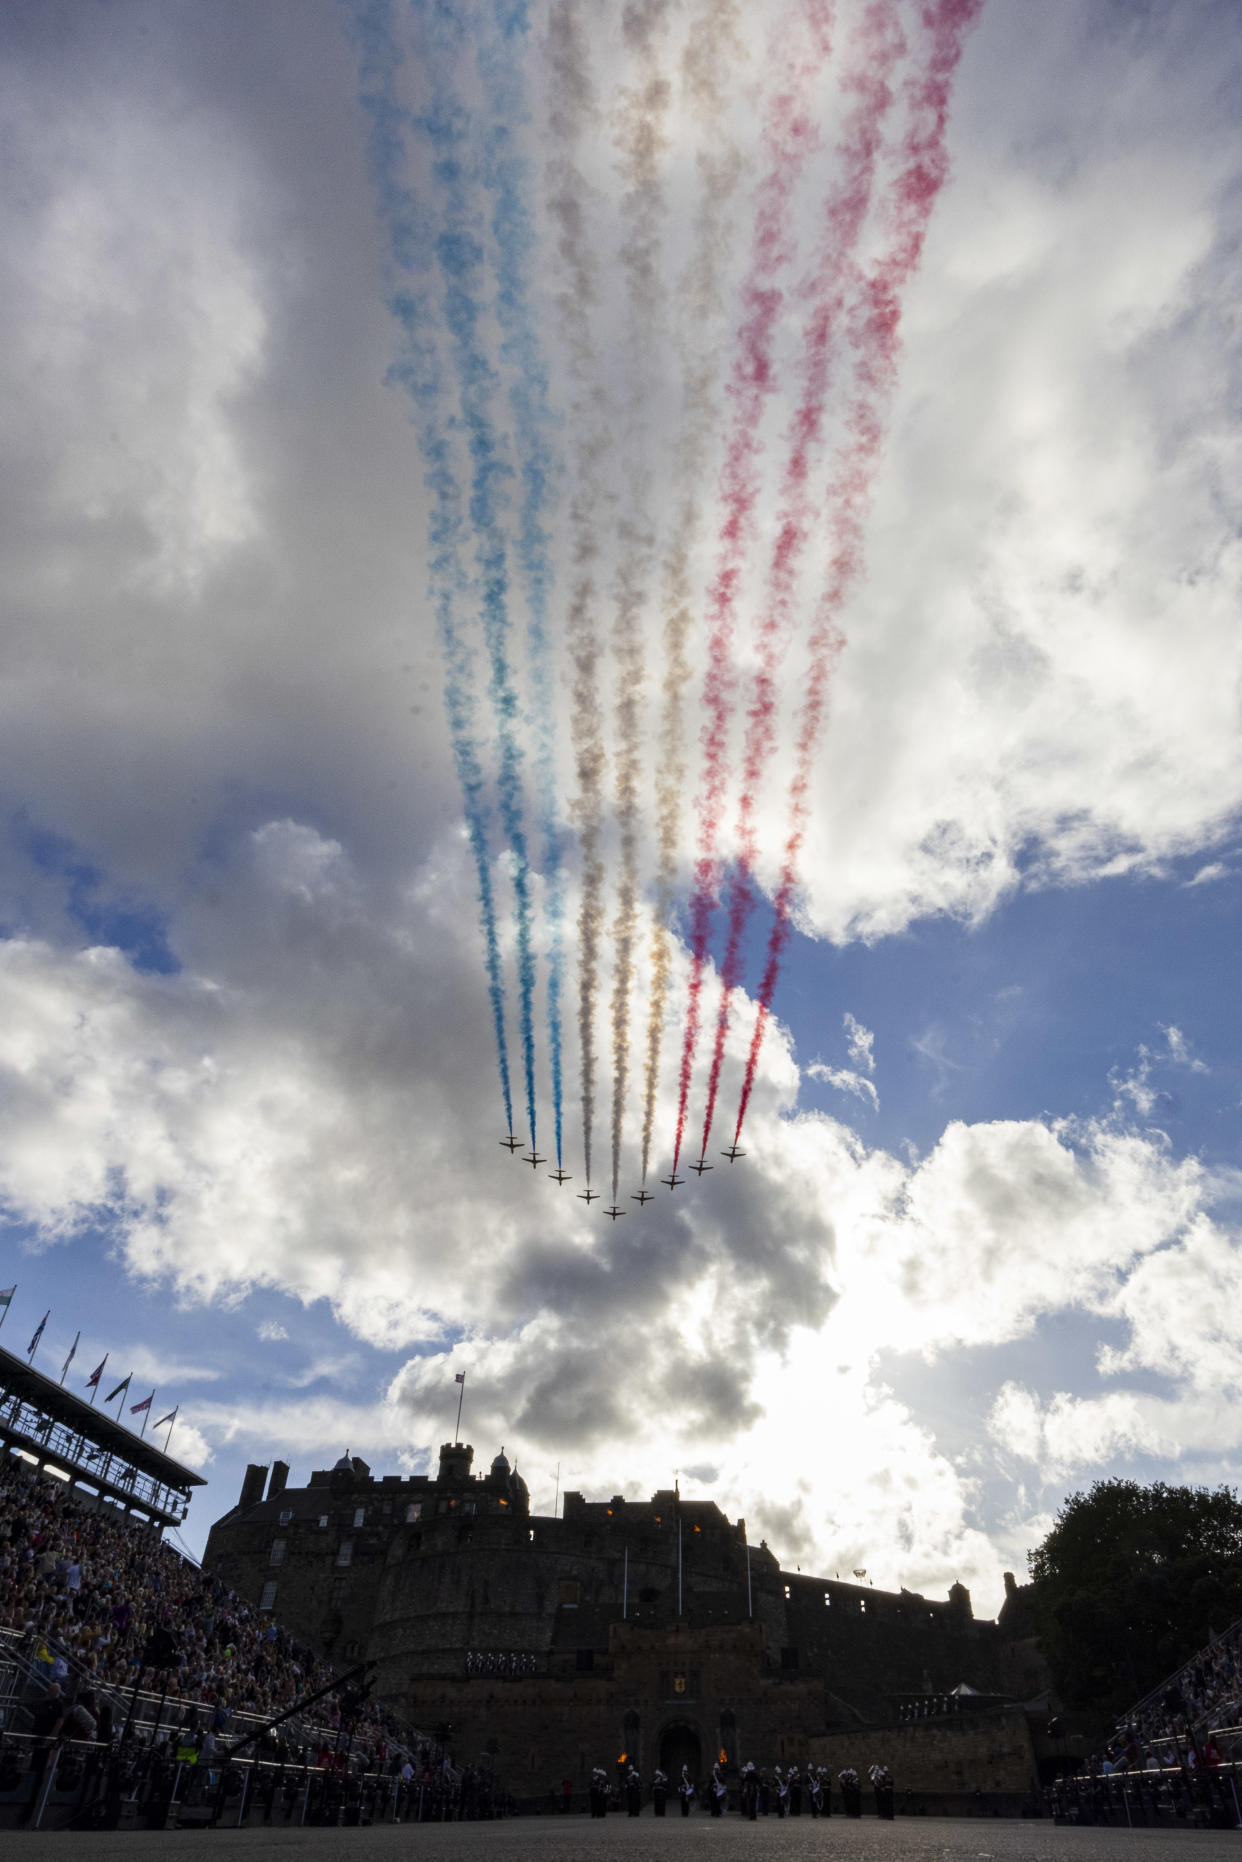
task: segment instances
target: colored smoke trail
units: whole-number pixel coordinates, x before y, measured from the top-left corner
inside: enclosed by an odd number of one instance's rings
[[[623,97],[615,136],[625,188],[621,209],[625,233],[621,248],[627,295],[627,438],[631,440],[628,505],[620,532],[621,553],[612,641],[617,686],[614,803],[619,832],[618,894],[613,926],[611,1172],[612,1202],[616,1203],[629,1068],[629,1008],[638,920],[639,797],[643,752],[640,724],[646,661],[642,624],[655,551],[649,511],[650,473],[637,440],[652,412],[653,386],[648,360],[663,317],[664,294],[659,271],[661,227],[666,212],[659,161],[667,145],[664,127],[670,101],[670,86],[657,67],[657,39],[666,22],[667,0],[648,0],[644,6],[627,6],[623,15],[623,42],[639,64],[639,85]]]
[[[445,665],[445,706],[477,882],[485,960],[507,1129],[512,1132],[512,1105],[505,1020],[505,996],[487,840],[488,815],[476,736],[471,655],[458,626],[458,608],[468,589],[461,550],[465,533],[465,500],[456,472],[442,396],[442,369],[436,341],[436,321],[428,285],[394,291],[389,304],[402,332],[401,355],[388,373],[408,391],[414,407],[414,425],[432,501],[430,520],[429,588]],[[348,28],[358,52],[361,105],[370,119],[369,164],[395,267],[415,277],[428,269],[430,234],[425,207],[399,179],[407,158],[403,132],[409,117],[396,100],[395,73],[403,60],[393,30],[390,0],[368,0],[354,9]]]
[[[573,811],[581,854],[581,895],[578,923],[578,1017],[584,1162],[588,1188],[591,1180],[595,1099],[594,1024],[601,934],[604,871],[600,848],[603,827],[605,751],[598,676],[601,648],[595,623],[597,539],[602,499],[600,473],[608,442],[607,408],[597,377],[590,314],[597,301],[596,269],[589,239],[590,195],[574,156],[583,135],[596,127],[596,108],[585,46],[573,0],[554,0],[548,23],[549,125],[557,152],[548,165],[548,213],[555,226],[557,250],[568,278],[559,295],[560,321],[571,384],[574,430],[574,491],[570,508],[572,578],[564,628],[572,669],[571,739],[576,783]]]
[[[414,15],[424,25],[422,46],[431,92],[429,108],[416,120],[431,149],[438,221],[433,242],[444,286],[442,309],[456,366],[458,394],[471,468],[469,507],[476,565],[481,582],[481,617],[490,675],[488,688],[498,747],[496,786],[500,819],[512,856],[511,872],[515,903],[521,1042],[531,1145],[537,1145],[533,1024],[535,969],[532,936],[531,888],[522,793],[522,749],[517,732],[519,708],[509,661],[509,596],[508,551],[503,522],[502,484],[511,476],[496,435],[493,416],[498,381],[480,333],[485,283],[484,249],[478,232],[471,194],[479,179],[472,151],[473,120],[455,86],[457,57],[474,15],[455,16],[435,0],[416,0]]]
[[[670,984],[672,940],[669,925],[675,889],[686,767],[682,694],[691,674],[686,648],[692,622],[690,564],[701,526],[699,487],[711,438],[719,419],[717,349],[704,338],[719,310],[721,257],[726,247],[727,211],[742,169],[737,147],[721,146],[717,131],[710,146],[697,154],[699,193],[692,256],[676,292],[687,308],[678,343],[683,385],[683,410],[675,457],[679,493],[672,499],[677,513],[662,570],[663,668],[655,789],[657,866],[650,949],[651,989],[646,1029],[641,1181],[645,1188],[649,1170],[664,1018]],[[692,20],[682,67],[682,87],[700,124],[718,125],[723,116],[726,54],[740,55],[735,0],[707,0]]]
[[[861,300],[851,317],[851,334],[857,350],[855,391],[846,422],[847,440],[833,477],[828,506],[834,545],[827,585],[820,599],[809,645],[809,673],[800,710],[783,865],[735,1128],[735,1143],[740,1134],[754,1084],[761,1046],[789,936],[816,752],[826,719],[833,674],[845,641],[837,621],[846,595],[863,567],[866,521],[874,475],[885,434],[885,421],[896,383],[903,292],[919,263],[932,210],[949,168],[945,142],[953,81],[966,35],[981,13],[984,0],[937,0],[922,10],[931,35],[926,69],[904,87],[909,115],[901,147],[901,166],[890,200],[888,249],[871,275],[863,281]]]
[[[529,21],[523,0],[495,0],[491,30],[482,34],[476,59],[491,119],[484,155],[484,179],[494,201],[491,225],[496,251],[496,312],[501,332],[501,357],[511,368],[509,400],[523,483],[516,544],[526,596],[535,743],[533,762],[540,831],[547,931],[547,1021],[557,1168],[563,1164],[563,1117],[564,835],[556,779],[556,693],[548,626],[554,567],[545,515],[553,495],[556,462],[546,366],[529,297],[529,274],[535,242],[529,168],[517,138],[530,117],[524,62]]]
[[[773,31],[768,58],[776,73],[761,135],[770,167],[758,189],[751,251],[742,292],[743,314],[728,388],[734,414],[722,472],[724,517],[718,536],[718,562],[708,597],[710,624],[704,692],[703,768],[698,798],[699,832],[691,903],[691,971],[679,1077],[673,1173],[681,1152],[700,1017],[701,995],[718,877],[717,845],[725,792],[727,743],[735,690],[731,653],[738,586],[758,493],[759,421],[776,385],[772,347],[785,294],[772,282],[792,255],[788,221],[792,193],[816,139],[810,86],[828,55],[832,8],[828,0],[801,0]],[[811,40],[808,47],[794,20],[802,13]]]
[[[739,787],[735,860],[728,887],[728,937],[721,972],[721,992],[708,1080],[701,1150],[705,1154],[713,1124],[733,992],[741,983],[744,932],[756,899],[754,872],[759,852],[755,828],[756,794],[775,747],[778,706],[777,678],[789,643],[798,573],[815,518],[809,471],[822,439],[829,390],[840,341],[840,326],[855,254],[871,202],[876,167],[894,94],[891,80],[905,47],[893,0],[869,0],[847,41],[840,88],[852,101],[838,147],[842,176],[831,192],[823,217],[820,265],[808,292],[812,308],[803,336],[801,396],[791,424],[791,444],[780,493],[780,509],[756,644],[758,664],[748,710]]]

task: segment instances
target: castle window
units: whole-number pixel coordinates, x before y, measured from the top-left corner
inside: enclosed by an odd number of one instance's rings
[[[292,1519],[292,1509],[287,1508],[280,1510],[278,1523],[283,1527],[289,1525]]]
[[[259,1605],[260,1611],[270,1611],[274,1608],[277,1592],[277,1580],[269,1579],[263,1584]]]
[[[405,1523],[409,1524],[414,1523],[420,1519],[421,1515],[421,1503],[414,1502],[407,1505],[405,1511]]]
[[[343,1540],[339,1544],[336,1559],[337,1567],[347,1567],[352,1564],[353,1544],[352,1540]]]
[[[825,1591],[823,1599],[825,1607],[830,1607],[832,1601],[830,1592]]]
[[[354,1513],[353,1520],[353,1525],[355,1529],[360,1528],[365,1524],[365,1508],[357,1508]]]
[[[791,1598],[791,1588],[787,1583],[784,1587],[784,1595],[787,1600]]]
[[[320,1515],[318,1518],[318,1525],[319,1529],[326,1529],[329,1524],[329,1515]]]
[[[865,1598],[859,1598],[859,1608],[860,1614],[866,1614],[867,1602]]]
[[[577,1608],[580,1600],[580,1584],[578,1580],[572,1579],[561,1579],[558,1583],[558,1606],[565,1608]]]
[[[282,1538],[277,1538],[272,1541],[269,1553],[269,1565],[273,1567],[282,1566],[285,1560],[287,1541]]]
[[[330,1604],[333,1609],[339,1608],[344,1600],[348,1585],[348,1580],[342,1577],[336,1577],[332,1582],[330,1596]]]
[[[594,1648],[576,1650],[576,1669],[581,1672],[594,1670]]]
[[[476,1515],[477,1507],[477,1503],[472,1500],[463,1501],[462,1510],[463,1517],[472,1517]]]

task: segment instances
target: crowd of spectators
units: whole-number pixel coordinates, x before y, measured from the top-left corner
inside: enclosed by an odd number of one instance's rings
[[[327,1686],[329,1691],[310,1711],[338,1755],[346,1719],[353,1763],[380,1766],[419,1744],[419,1736],[400,1727],[383,1709],[342,1688],[332,1689],[332,1669],[259,1611],[141,1525],[110,1511],[90,1510],[66,1484],[38,1472],[21,1457],[0,1452],[0,1631],[19,1639],[47,1686],[57,1688],[64,1718],[76,1708],[76,1731],[103,1738],[115,1730],[135,1684],[167,1696],[169,1724],[203,1726],[212,1739],[226,1739],[240,1729],[242,1714],[271,1719]]]
[[[1115,1772],[1156,1771],[1173,1767],[1213,1770],[1224,1758],[1242,1757],[1242,1737],[1226,1730],[1238,1727],[1242,1714],[1242,1626],[1239,1622],[1198,1653],[1179,1671],[1117,1722],[1112,1739],[1093,1762],[1093,1769],[1106,1776]]]

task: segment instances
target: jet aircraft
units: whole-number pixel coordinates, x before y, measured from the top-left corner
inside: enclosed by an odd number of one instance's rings
[[[511,1132],[507,1138],[499,1141],[500,1147],[507,1148],[512,1153],[520,1149],[520,1142]]]
[[[600,1192],[592,1192],[589,1187],[583,1192],[577,1193],[579,1199],[587,1201],[589,1207],[591,1200],[600,1200]]]
[[[693,1170],[701,1176],[706,1171],[715,1168],[706,1164],[702,1157],[696,1162],[690,1164],[689,1168]]]
[[[522,1161],[529,1163],[534,1169],[547,1160],[546,1157],[541,1156],[534,1152],[528,1157],[524,1157]]]
[[[672,1173],[669,1178],[659,1180],[671,1190],[684,1183],[685,1179],[679,1177]]]
[[[653,1193],[646,1191],[645,1186],[640,1192],[632,1194],[632,1200],[637,1200],[642,1205],[649,1201],[654,1199]]]
[[[558,1166],[558,1171],[549,1173],[549,1178],[562,1186],[565,1181],[572,1180],[571,1175]]]
[[[624,1216],[625,1212],[621,1210],[618,1207],[614,1206],[603,1212],[611,1217],[614,1221],[619,1217]]]
[[[745,1156],[745,1153],[735,1144],[720,1153],[732,1161]]]

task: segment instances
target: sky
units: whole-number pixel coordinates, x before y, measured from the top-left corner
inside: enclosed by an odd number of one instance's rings
[[[22,1351],[50,1308],[36,1363],[79,1387],[98,1360],[178,1417],[171,1450],[206,1476],[183,1532],[197,1550],[253,1460],[287,1459],[295,1482],[349,1450],[381,1472],[425,1470],[453,1431],[460,1371],[476,1462],[506,1447],[545,1512],[565,1489],[710,1497],[792,1565],[941,1595],[956,1578],[991,1615],[1067,1494],[1108,1476],[1230,1483],[1239,1460],[1241,1017],[1233,974],[1242,891],[1238,488],[1239,44],[1233,7],[1120,0],[791,0],[760,10],[721,0],[451,2],[15,0],[0,17],[3,661],[0,682],[0,1283],[17,1287],[0,1342]]]

